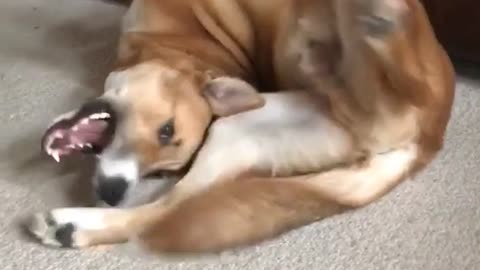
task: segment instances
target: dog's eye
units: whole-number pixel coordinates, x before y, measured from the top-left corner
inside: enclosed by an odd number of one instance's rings
[[[161,127],[158,131],[158,138],[161,144],[169,144],[171,140],[175,133],[174,124],[174,123],[173,119],[171,119]]]

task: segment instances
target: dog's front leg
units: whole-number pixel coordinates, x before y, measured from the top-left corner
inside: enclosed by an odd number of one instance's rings
[[[231,179],[239,172],[251,166],[256,160],[251,150],[242,140],[232,138],[230,123],[235,124],[231,121],[223,125],[221,120],[219,124],[213,127],[204,147],[200,151],[196,161],[187,175],[176,184],[172,190],[155,202],[134,208],[124,209],[102,208],[65,208],[55,209],[45,213],[39,213],[34,216],[29,227],[30,231],[46,245],[58,247],[67,247],[82,248],[97,245],[122,243],[143,230],[146,226],[162,217],[177,204],[192,195],[199,192],[214,183],[223,179]],[[231,140],[238,142],[232,144]]]
[[[175,187],[171,193],[159,200],[152,203],[137,207],[128,209],[112,208],[62,208],[54,209],[44,213],[38,213],[34,215],[29,225],[29,231],[44,244],[49,246],[67,248],[84,248],[97,245],[116,244],[127,242],[129,239],[145,229],[148,225],[163,217],[174,204],[189,195],[195,189],[188,185],[181,185]],[[182,189],[188,186],[187,190]]]

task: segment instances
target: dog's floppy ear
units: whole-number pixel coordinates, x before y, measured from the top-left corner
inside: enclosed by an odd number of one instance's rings
[[[229,77],[219,77],[209,81],[205,86],[203,93],[211,107],[214,115],[223,117],[262,107],[265,103],[264,99],[258,93],[254,87],[248,83],[240,79]]]

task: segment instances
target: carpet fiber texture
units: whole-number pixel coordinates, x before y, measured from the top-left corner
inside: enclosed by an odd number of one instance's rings
[[[430,167],[413,180],[406,182],[379,201],[361,210],[339,216],[296,230],[277,239],[251,248],[207,256],[174,258],[144,256],[128,245],[102,250],[57,250],[41,246],[26,235],[21,226],[24,219],[33,213],[56,207],[86,205],[90,190],[89,179],[92,169],[90,162],[82,159],[71,160],[59,165],[39,153],[39,140],[44,129],[56,115],[77,107],[84,101],[95,96],[102,87],[103,81],[114,56],[118,24],[125,7],[97,0],[32,0],[10,1],[0,1],[0,270],[42,269],[82,270],[93,269],[97,270],[198,269],[336,269],[369,270],[402,269],[443,270],[480,269],[480,80],[478,76],[459,75],[454,109],[445,149]]]

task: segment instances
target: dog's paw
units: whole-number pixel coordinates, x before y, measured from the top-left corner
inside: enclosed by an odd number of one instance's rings
[[[357,17],[361,28],[366,36],[376,38],[381,38],[387,36],[402,27],[405,16],[409,13],[409,8],[405,0],[355,0],[357,5],[358,13]]]
[[[32,218],[28,226],[28,230],[45,245],[63,248],[82,248],[94,245],[101,244],[101,239],[110,233],[109,229],[115,228],[115,225],[123,225],[122,221],[123,211],[115,209],[93,208],[60,208],[44,213],[35,214]],[[111,224],[116,221],[118,223]]]
[[[33,216],[28,227],[29,231],[45,245],[54,247],[67,248],[73,248],[80,247],[81,243],[75,238],[75,234],[76,228],[74,224],[70,222],[68,223],[59,223],[55,219],[51,212],[45,213],[38,213]]]

